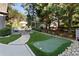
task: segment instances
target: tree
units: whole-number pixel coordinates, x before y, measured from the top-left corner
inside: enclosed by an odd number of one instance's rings
[[[73,25],[72,23],[73,19],[73,15],[78,14],[77,10],[78,12],[79,8],[78,10],[79,7],[79,4],[75,4],[71,3],[73,4],[63,4],[63,5],[66,10],[65,9],[66,13],[65,11],[67,23],[68,24],[69,32],[71,32],[71,29]]]
[[[19,21],[23,19],[24,20],[26,18],[25,15],[12,8],[12,6],[16,6],[13,4],[9,4],[8,9],[8,17],[7,18],[9,23],[12,24],[13,23],[13,19],[14,21],[15,19]]]
[[[27,19],[29,27],[31,24],[32,26],[32,22],[34,19],[35,13],[35,9],[36,3],[31,4],[33,3],[25,3],[27,4],[22,4],[22,6],[26,11],[27,15]]]
[[[62,27],[62,24],[60,22],[61,20],[63,24],[64,22],[63,27],[65,27],[69,28],[70,31],[71,29],[71,27],[75,25],[71,24],[73,23],[73,19],[79,20],[78,19],[78,17],[76,16],[77,17],[73,17],[76,13],[77,16],[79,14],[79,4],[71,4],[73,3],[69,4],[57,3],[58,4],[52,3],[53,4],[48,3],[50,4],[46,3],[33,3],[35,4],[29,3],[31,4],[25,4],[24,7],[27,12],[28,12],[28,16],[31,23],[34,19],[34,15],[35,17],[34,13],[35,14],[38,15],[36,16],[40,18],[39,22],[40,20],[40,23],[45,23],[46,27],[46,31],[48,26],[50,30],[50,25],[53,20],[58,20],[58,27]],[[31,7],[31,10],[29,8]],[[54,19],[55,16],[56,19]],[[32,9],[32,12],[29,11],[31,11]],[[30,6],[30,5],[31,5],[32,6]],[[27,8],[27,6],[28,6],[28,7]],[[35,12],[36,12],[37,13],[35,13]],[[31,14],[33,15],[30,15]],[[50,15],[51,15],[51,16],[50,17]]]

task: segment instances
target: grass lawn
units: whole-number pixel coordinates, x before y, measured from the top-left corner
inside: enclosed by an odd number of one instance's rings
[[[12,34],[14,35],[9,35],[11,36],[7,37],[0,38],[0,43],[7,44],[19,38],[20,37],[22,36],[19,34]]]
[[[39,56],[55,56],[63,52],[71,43],[71,41],[70,40],[66,40],[66,38],[61,38],[52,36],[46,35],[42,33],[38,32],[34,31],[36,32],[34,32],[30,34],[31,36],[31,37],[27,43],[34,53]]]

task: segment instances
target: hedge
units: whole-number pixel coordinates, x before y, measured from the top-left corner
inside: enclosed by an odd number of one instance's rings
[[[7,28],[0,29],[0,36],[6,36],[11,34],[11,29],[9,27],[5,27]]]

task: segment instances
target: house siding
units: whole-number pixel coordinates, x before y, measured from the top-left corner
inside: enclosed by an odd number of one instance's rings
[[[0,29],[4,28],[5,26],[5,16],[0,16]]]
[[[5,27],[5,19],[6,19],[6,15],[4,13],[7,13],[7,6],[9,5],[4,3],[0,3],[0,12],[2,13],[0,14],[0,29],[4,28]],[[2,14],[3,13],[3,14]]]
[[[8,4],[4,3],[0,3],[0,12],[8,13],[7,12],[7,8]]]

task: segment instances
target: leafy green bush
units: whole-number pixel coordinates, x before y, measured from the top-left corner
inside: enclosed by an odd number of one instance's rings
[[[13,26],[11,25],[6,25],[6,27],[11,28]]]
[[[34,28],[32,29],[40,32],[41,32],[41,29],[39,28]]]
[[[0,32],[0,36],[6,36],[11,34],[11,29],[8,27],[1,29]]]

